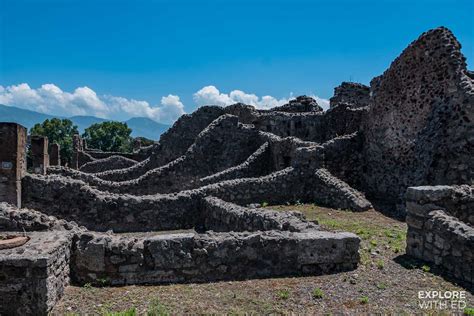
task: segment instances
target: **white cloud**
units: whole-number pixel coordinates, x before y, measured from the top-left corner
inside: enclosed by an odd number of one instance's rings
[[[193,95],[194,100],[198,106],[209,105],[213,105],[226,106],[240,102],[245,104],[252,105],[259,109],[268,109],[288,103],[289,100],[293,98],[291,93],[289,98],[283,98],[279,99],[268,95],[260,97],[254,94],[249,94],[239,90],[232,90],[229,94],[221,93],[213,84],[202,88]],[[311,95],[323,109],[329,109],[329,101],[314,95]]]
[[[0,85],[0,104],[10,105],[59,116],[90,115],[106,118],[122,120],[132,117],[144,116],[165,123],[171,123],[184,113],[184,107],[178,96],[169,95],[161,99],[161,104],[157,106],[152,106],[146,101],[141,101],[108,95],[102,96],[98,96],[95,91],[87,87],[80,87],[76,89],[71,93],[63,91],[57,86],[53,84],[44,84],[40,88],[36,89],[31,88],[27,83],[4,87]]]
[[[62,116],[89,115],[118,120],[125,120],[131,117],[147,117],[159,122],[172,123],[185,113],[183,104],[178,96],[170,94],[161,98],[160,104],[154,105],[144,101],[109,95],[99,95],[89,87],[80,87],[71,92],[64,91],[54,84],[44,84],[38,88],[31,88],[26,82],[21,84],[4,87],[0,85],[0,104],[14,106],[44,113]],[[292,98],[292,94],[287,98],[278,99],[268,95],[260,97],[254,94],[250,94],[240,90],[233,90],[228,94],[220,92],[215,86],[209,85],[194,93],[193,98],[198,106],[207,105],[213,105],[226,106],[240,102],[254,106],[259,109],[267,109],[285,104]],[[329,108],[329,101],[316,96],[310,95],[325,109]]]

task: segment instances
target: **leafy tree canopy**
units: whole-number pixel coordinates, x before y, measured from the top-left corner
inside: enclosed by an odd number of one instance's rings
[[[72,155],[72,145],[73,135],[78,133],[77,125],[73,125],[72,121],[68,119],[62,119],[54,118],[52,119],[47,119],[42,123],[35,124],[30,130],[30,135],[43,136],[48,137],[49,144],[58,143],[60,146],[60,153],[62,162],[70,162]]]
[[[92,125],[88,128],[86,128],[82,137],[86,140],[88,148],[99,149],[103,151],[128,152],[132,151],[131,141],[132,139],[130,135],[132,131],[125,123],[110,121],[105,121],[107,122],[97,123]]]

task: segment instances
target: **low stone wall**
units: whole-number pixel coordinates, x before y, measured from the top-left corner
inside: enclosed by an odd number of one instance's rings
[[[464,185],[460,186],[432,186],[410,187],[407,192],[407,215],[406,220],[408,225],[407,242],[407,254],[426,261],[431,262],[470,287],[474,289],[474,187]]]
[[[31,238],[27,243],[19,247],[0,250],[0,314],[5,315],[47,315],[62,295],[65,287],[69,282],[69,266],[70,262],[71,234],[63,232],[30,232],[25,234]]]
[[[290,167],[263,177],[228,180],[191,190],[176,193],[141,196],[122,194],[116,194],[100,191],[80,181],[58,176],[46,176],[26,175],[23,179],[23,199],[25,207],[33,208],[47,214],[74,221],[91,229],[101,231],[111,229],[115,231],[138,231],[174,229],[178,227],[186,228],[193,227],[201,198],[209,196],[215,196],[224,200],[242,205],[266,202],[272,204],[280,204],[290,202],[316,202],[329,207],[362,211],[372,208],[370,202],[359,192],[335,177],[325,169],[309,170],[304,171]]]
[[[186,192],[175,194],[147,196],[120,195],[100,191],[91,187],[80,181],[57,176],[41,177],[27,174],[23,179],[25,206],[69,221],[74,221],[92,230],[102,231],[113,230],[119,232],[161,230],[172,230],[177,228],[190,228],[194,226],[199,201],[197,197]]]
[[[121,169],[130,167],[136,164],[138,162],[135,160],[120,156],[114,155],[104,159],[95,160],[85,164],[80,167],[80,171],[88,173],[97,173],[106,171],[111,170]]]
[[[200,200],[199,213],[195,215],[197,233],[160,234],[141,237],[92,232],[71,223],[27,209],[20,210],[5,203],[0,204],[0,221],[2,230],[9,230],[15,227],[50,231],[27,233],[32,239],[26,244],[18,248],[0,252],[0,288],[0,292],[9,299],[18,301],[20,305],[2,306],[8,314],[45,314],[59,297],[68,281],[69,265],[72,280],[80,284],[90,283],[104,285],[144,284],[186,282],[198,282],[298,275],[315,275],[355,269],[359,260],[358,252],[360,239],[352,233],[336,233],[321,231],[316,223],[306,221],[300,212],[279,212],[266,209],[253,209],[243,207],[211,197]],[[17,290],[24,286],[26,295],[19,295]]]
[[[307,222],[302,214],[298,212],[280,212],[269,209],[251,209],[233,204],[214,197],[207,197],[202,200],[201,215],[201,225],[203,225],[203,230],[210,230],[218,232],[235,231],[254,231],[277,230],[297,232],[302,232],[311,229],[319,229],[319,226],[313,222]]]
[[[0,203],[0,232],[11,231],[34,231],[57,230],[75,231],[83,229],[78,226],[75,222],[67,221],[63,219],[57,219],[56,217],[47,215],[38,211],[29,209],[18,209],[18,208],[6,203]]]
[[[330,171],[333,175],[346,182],[353,187],[358,189],[362,189],[361,179],[363,175],[361,163],[362,157],[361,151],[362,145],[362,139],[359,133],[356,133],[340,136],[318,145],[298,148],[295,153],[295,157],[292,162],[292,166],[304,169],[306,168],[313,169],[324,168]]]
[[[357,265],[359,258],[359,238],[352,234],[315,231],[299,233],[269,230],[271,231],[189,234],[172,234],[141,238],[121,237],[97,234],[82,234],[74,244],[71,269],[73,280],[81,284],[88,282],[96,283],[99,278],[111,285],[215,281],[298,275],[314,275],[354,269]]]
[[[130,237],[107,234],[88,233],[80,234],[74,244],[72,262],[72,276],[77,283],[96,282],[101,279],[112,285],[154,283],[197,282],[295,275],[318,274],[354,269],[357,265],[359,258],[358,249],[360,240],[356,235],[348,233],[333,233],[320,231],[317,224],[305,221],[300,213],[286,213],[269,210],[258,210],[241,207],[213,197],[202,199],[198,230],[204,233],[169,234],[146,237]]]
[[[265,175],[270,173],[271,169],[269,165],[269,161],[271,157],[270,153],[269,144],[270,143],[266,142],[246,160],[243,163],[225,170],[203,178],[199,179],[199,181],[196,185],[196,187],[201,187],[210,184],[226,180],[250,177],[256,177]]]

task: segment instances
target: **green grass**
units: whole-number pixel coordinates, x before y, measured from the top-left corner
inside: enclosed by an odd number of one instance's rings
[[[376,261],[376,264],[377,268],[381,270],[384,269],[384,261],[381,259],[380,259]]]
[[[473,316],[474,314],[474,308],[470,307],[469,308],[465,308],[463,311],[464,315]]]
[[[385,283],[381,282],[379,283],[377,283],[376,286],[377,288],[382,290],[387,288],[387,285]]]
[[[322,299],[324,296],[324,292],[319,288],[315,288],[312,293],[313,298],[318,299]]]
[[[148,307],[147,312],[147,316],[166,316],[170,315],[170,313],[166,307],[157,299],[156,299],[152,301]]]
[[[290,295],[290,291],[286,289],[282,289],[282,290],[277,291],[277,297],[280,299],[284,300],[288,299]]]
[[[266,207],[270,204],[267,202],[262,202],[261,205],[261,207]]]
[[[106,311],[102,313],[102,316],[135,316],[137,315],[135,307],[133,307],[124,311],[114,312],[112,312]]]
[[[369,300],[370,299],[366,296],[362,296],[359,300],[360,304],[364,304],[362,305],[368,304]]]
[[[429,272],[430,270],[430,266],[426,265],[423,265],[421,268],[423,272]]]

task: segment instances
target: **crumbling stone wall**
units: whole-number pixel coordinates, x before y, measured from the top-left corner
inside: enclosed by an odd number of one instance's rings
[[[408,225],[407,242],[407,254],[432,263],[446,271],[450,275],[465,283],[469,287],[474,288],[474,187],[465,185],[459,186],[432,186],[410,187],[407,192],[407,216],[406,220]]]
[[[336,87],[334,90],[334,96],[330,100],[330,107],[332,108],[342,103],[347,104],[351,107],[365,107],[369,105],[370,95],[370,89],[369,87],[359,83],[349,82],[342,82],[340,86]]]
[[[70,221],[74,221],[92,230],[101,231],[113,230],[119,232],[159,230],[171,230],[180,227],[184,229],[193,227],[195,223],[195,215],[197,211],[199,201],[195,195],[187,192],[166,195],[140,196],[113,194],[100,191],[90,187],[81,181],[55,176],[41,177],[27,174],[23,179],[25,207],[40,211],[45,214],[52,215]]]
[[[121,156],[113,155],[110,157],[98,160],[96,160],[86,163],[79,168],[80,171],[88,173],[97,173],[106,171],[111,170],[122,169],[130,167],[138,163],[137,161],[132,159]]]
[[[364,135],[365,191],[373,195],[394,201],[402,201],[407,187],[426,184],[472,184],[474,177],[473,141],[474,137],[474,96],[473,81],[467,74],[465,59],[460,52],[461,45],[447,28],[438,28],[423,34],[405,49],[384,74],[373,79],[371,83],[371,104],[369,112],[363,124]]]
[[[151,283],[193,282],[202,282],[272,276],[319,274],[354,269],[359,259],[358,251],[359,237],[348,233],[332,233],[319,231],[316,224],[304,221],[301,214],[293,213],[286,214],[269,210],[257,211],[240,207],[215,198],[208,197],[202,201],[202,208],[200,228],[203,232],[198,234],[193,233],[160,235],[150,237],[134,238],[92,233],[81,234],[73,245],[72,276],[79,283],[96,282],[97,278],[102,278],[112,285]],[[216,234],[208,229],[220,231]]]
[[[303,215],[297,212],[285,213],[269,210],[259,210],[244,208],[213,197],[208,197],[201,200],[196,228],[200,233],[181,233],[139,237],[89,232],[73,223],[67,223],[67,227],[59,220],[53,217],[45,217],[32,210],[19,210],[6,204],[0,204],[0,222],[10,228],[23,225],[30,229],[50,230],[39,233],[29,233],[34,243],[28,244],[34,251],[51,255],[52,262],[47,271],[48,299],[43,294],[35,296],[39,301],[29,302],[29,307],[46,303],[48,310],[62,292],[69,270],[64,267],[64,261],[70,262],[71,277],[77,284],[89,283],[96,284],[100,278],[110,285],[186,282],[203,282],[261,277],[318,274],[349,270],[356,268],[359,258],[358,249],[360,240],[356,235],[348,233],[336,233],[320,231],[317,224],[305,221]],[[16,264],[22,259],[8,254],[7,258]],[[0,270],[12,277],[17,270]],[[37,245],[42,242],[49,245],[38,251]],[[34,266],[34,262],[20,261],[29,267]],[[30,248],[22,247],[21,254],[28,253]],[[11,225],[4,224],[8,217],[12,221]],[[68,234],[56,230],[68,230],[73,227]],[[23,285],[25,280],[13,279]],[[5,259],[1,252],[0,262]],[[216,233],[209,230],[221,231]],[[68,237],[63,239],[59,235]]]
[[[318,112],[323,111],[323,110],[313,98],[306,96],[302,95],[304,96],[299,96],[295,99],[291,100],[287,104],[277,107],[272,108],[273,111],[288,112],[293,112],[291,113],[300,112]]]
[[[363,157],[362,150],[363,139],[358,131],[356,133],[340,136],[332,139],[322,144],[305,147],[301,146],[296,150],[295,155],[292,161],[292,166],[304,169],[313,169],[324,168],[328,170],[336,177],[346,182],[351,186],[362,191],[363,187],[361,179],[363,175],[362,164]]]

